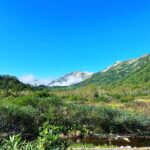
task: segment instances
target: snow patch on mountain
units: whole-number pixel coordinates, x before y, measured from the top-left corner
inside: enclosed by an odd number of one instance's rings
[[[69,74],[66,74],[65,76],[53,81],[48,84],[49,87],[56,86],[68,86],[76,84],[81,82],[85,80],[86,79],[90,78],[93,74],[94,73],[88,72],[73,72]]]
[[[89,72],[73,72],[69,74],[67,74],[63,77],[59,78],[55,80],[49,79],[40,79],[40,80],[35,77],[34,75],[30,74],[21,76],[21,77],[18,79],[22,82],[26,84],[29,84],[33,86],[38,86],[43,85],[51,87],[56,86],[68,86],[79,83],[85,80],[86,79],[87,79],[93,75],[93,73]]]
[[[120,64],[121,62],[122,61],[117,61],[117,62],[103,70],[100,72],[106,72],[116,66]]]

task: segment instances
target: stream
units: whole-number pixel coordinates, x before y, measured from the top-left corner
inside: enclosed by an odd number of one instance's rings
[[[140,147],[150,147],[150,137],[142,137],[126,136],[109,137],[109,136],[104,137],[92,136],[88,136],[86,137],[73,139],[74,142],[79,143],[88,144],[92,144],[96,146],[101,145],[111,145],[119,147],[122,146]]]

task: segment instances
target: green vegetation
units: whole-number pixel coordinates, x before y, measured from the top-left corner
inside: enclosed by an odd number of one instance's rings
[[[74,144],[70,147],[73,148],[115,148],[115,146],[111,145],[102,145],[96,146],[92,144],[88,144],[84,143],[86,144]]]
[[[118,63],[113,66],[106,71],[104,72],[100,72],[95,74],[90,78],[79,84],[75,85],[75,87],[86,86],[90,84],[95,84],[93,85],[104,87],[108,86],[113,87],[114,85],[117,86],[123,86],[128,85],[136,87],[139,86],[142,88],[143,86],[146,87],[150,87],[150,79],[149,75],[150,71],[150,55],[147,55],[147,56],[139,58],[140,59],[135,59]]]
[[[26,92],[27,91],[35,89],[29,85],[26,85],[22,83],[15,77],[7,75],[1,75],[0,78],[0,88],[1,96],[10,96],[8,95],[17,96],[22,95],[22,92]]]
[[[8,76],[0,76],[0,149],[5,150],[47,150],[51,149],[64,150],[70,147],[82,147],[81,144],[74,144],[72,138],[81,138],[86,135],[99,134],[119,134],[124,135],[128,134],[141,135],[146,135],[150,136],[150,110],[149,106],[150,102],[150,80],[149,76],[150,72],[150,57],[149,55],[136,60],[130,64],[129,61],[121,63],[111,68],[108,72],[98,73],[84,82],[70,88],[60,88],[32,87],[29,85],[25,85],[17,80],[17,78]],[[89,147],[93,147],[93,146],[85,143],[84,146]]]
[[[73,95],[78,91],[74,91],[71,96],[71,91],[61,91],[52,90],[48,91],[36,91],[31,94],[15,97],[10,96],[0,99],[0,120],[1,118],[0,127],[0,131],[1,135],[6,135],[3,137],[1,136],[2,144],[3,142],[4,147],[9,144],[13,144],[10,138],[18,138],[18,137],[12,137],[19,134],[20,145],[18,145],[18,149],[21,149],[21,147],[37,145],[37,146],[42,145],[43,149],[55,148],[54,146],[67,148],[72,143],[67,140],[63,140],[60,135],[64,137],[74,137],[78,136],[81,137],[87,134],[98,134],[106,133],[108,134],[112,133],[123,134],[123,135],[127,134],[150,135],[150,118],[149,116],[150,112],[150,108],[144,109],[147,102],[140,102],[133,100],[127,102],[117,101],[115,100],[109,101],[96,95],[96,100],[89,100],[95,97],[95,93],[89,95],[90,99],[89,99],[84,95],[81,94],[77,96]],[[138,112],[139,108],[141,110]],[[7,138],[9,136],[9,141]],[[7,140],[2,140],[6,138]],[[88,91],[86,94],[88,95]]]
[[[39,132],[39,136],[34,142],[24,141],[23,141],[20,135],[15,135],[11,136],[7,139],[4,140],[1,147],[0,148],[3,150],[41,150],[50,149],[65,150],[69,145],[70,144],[69,141],[66,140],[66,141],[60,139],[59,137],[59,133],[61,129],[60,127],[52,126],[45,124],[44,125],[40,133]]]

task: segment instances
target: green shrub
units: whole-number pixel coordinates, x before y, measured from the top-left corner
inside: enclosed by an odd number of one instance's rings
[[[16,132],[21,132],[31,134],[33,135],[38,134],[38,130],[39,126],[40,125],[42,121],[42,117],[40,113],[37,110],[30,106],[21,106],[23,107],[12,105],[1,105],[0,108],[0,124],[1,128],[0,132],[9,132],[7,133]]]
[[[120,96],[120,99],[119,100],[124,103],[125,102],[130,102],[134,100],[134,97],[132,95],[129,95],[125,96]]]
[[[122,112],[122,115],[118,116],[115,121],[115,127],[114,131],[119,133],[120,132],[126,134],[130,134],[134,133],[139,134],[149,134],[150,132],[150,118],[146,116],[140,115],[124,112]]]
[[[39,149],[38,143],[36,142],[27,142],[22,140],[20,135],[12,135],[14,136],[9,136],[9,138],[4,140],[2,143],[1,150],[46,150],[44,149]]]
[[[61,139],[59,135],[60,134],[62,133],[63,129],[62,127],[58,126],[48,125],[50,124],[46,123],[42,126],[39,136],[39,137],[37,141],[41,147],[39,148],[41,149],[43,148],[47,150],[52,149],[62,150],[66,150],[69,146],[70,145],[70,141]]]
[[[29,142],[23,141],[20,135],[15,135],[11,136],[10,135],[8,139],[3,140],[1,147],[1,150],[51,150],[67,150],[67,149],[70,145],[71,142],[67,140],[62,140],[59,135],[61,133],[62,129],[61,127],[52,126],[46,123],[45,123],[43,127],[41,129],[39,136],[37,140],[33,142]]]

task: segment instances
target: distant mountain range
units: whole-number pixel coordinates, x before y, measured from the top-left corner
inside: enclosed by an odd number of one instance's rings
[[[97,73],[85,72],[73,72],[62,77],[56,80],[36,80],[32,75],[27,79],[29,80],[22,80],[26,78],[21,78],[18,80],[17,78],[9,76],[0,76],[0,82],[1,88],[5,88],[8,83],[8,87],[15,86],[15,83],[19,88],[19,86],[23,87],[24,85],[29,84],[33,86],[37,86],[42,85],[49,87],[61,87],[65,86],[78,87],[86,86],[92,84],[92,85],[104,87],[111,86],[130,85],[138,87],[146,87],[144,86],[150,87],[150,54],[148,54],[141,56],[141,57],[125,61],[118,61],[109,67]]]
[[[69,74],[66,74],[66,75],[55,80],[38,80],[32,75],[24,76],[19,79],[22,82],[26,84],[29,84],[33,86],[37,86],[42,85],[50,87],[57,86],[68,86],[76,84],[81,82],[89,78],[94,74],[90,72],[83,72],[77,71],[79,72],[73,72]]]
[[[73,72],[69,74],[66,74],[65,76],[53,81],[48,84],[49,87],[56,86],[68,86],[76,84],[81,82],[89,78],[94,74],[90,72]]]

